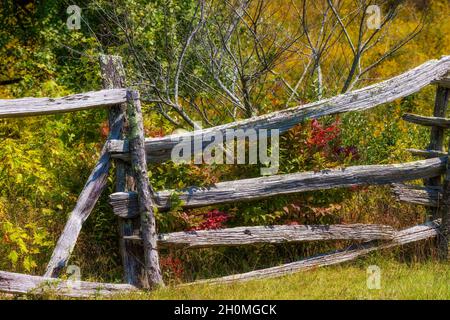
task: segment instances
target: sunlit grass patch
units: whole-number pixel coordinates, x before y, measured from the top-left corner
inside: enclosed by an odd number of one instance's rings
[[[328,267],[302,272],[279,278],[260,280],[224,285],[199,285],[163,288],[151,293],[136,293],[114,296],[118,299],[450,299],[450,263],[439,263],[431,261],[411,264],[402,263],[391,260],[366,259],[357,263]],[[381,270],[381,289],[367,289],[367,269],[368,265],[378,265]]]

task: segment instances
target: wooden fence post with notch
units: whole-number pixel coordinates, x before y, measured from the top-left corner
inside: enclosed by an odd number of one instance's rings
[[[139,209],[139,213],[141,224],[141,236],[144,248],[145,274],[146,276],[143,284],[144,288],[151,289],[164,285],[159,264],[159,257],[157,247],[157,241],[156,222],[154,212],[154,206],[151,188],[148,178],[143,121],[143,119],[138,91],[130,90],[127,93],[128,112],[127,112],[130,128],[128,137],[132,168],[136,181]]]
[[[437,239],[438,253],[440,259],[446,261],[448,257],[449,231],[450,223],[449,215],[450,217],[450,166],[447,159],[447,169],[444,178],[442,196],[441,204],[436,213],[435,218],[441,218],[441,222],[439,232]],[[448,103],[450,87],[450,72],[445,77],[439,80],[434,82],[437,86],[436,92],[435,111],[437,107],[442,110],[440,116],[445,118]],[[448,151],[448,155],[450,158],[450,143],[449,141]],[[443,142],[443,135],[442,133],[441,141]]]
[[[132,218],[130,219],[118,217],[120,244],[120,249],[123,263],[124,273],[124,280],[126,283],[141,287],[143,285],[144,271],[144,259],[142,251],[142,245],[125,240],[124,237],[136,235],[139,231],[140,227],[140,222],[138,218]],[[120,56],[102,55],[100,58],[100,66],[104,89],[124,88],[126,79],[121,57]],[[115,180],[116,178],[115,188],[116,192],[120,192],[135,191],[135,180],[133,176],[130,164],[128,162],[118,159],[114,159],[115,167]],[[124,103],[123,104],[111,107],[109,113],[109,121],[110,127],[113,121],[122,121],[123,123],[121,135],[121,139],[126,138],[129,129],[126,112],[128,104]]]
[[[449,231],[450,223],[449,224],[450,209],[450,168],[447,163],[447,171],[444,180],[442,198],[442,204],[439,209],[441,220],[440,230],[437,238],[438,252],[439,258],[445,262],[448,258]]]
[[[447,160],[447,169],[444,178],[441,205],[438,209],[438,216],[435,216],[441,218],[440,230],[437,241],[439,258],[445,261],[448,259],[449,228],[450,226],[449,218],[450,212],[450,166]],[[439,84],[437,89],[436,100],[436,105],[438,104],[442,106],[446,111],[448,102],[450,86],[447,81],[447,86]],[[449,142],[448,151],[448,155],[450,158],[450,144]]]
[[[434,110],[433,112],[433,116],[442,118],[446,116],[447,109],[447,105],[446,88],[438,85],[436,89]],[[427,150],[439,151],[443,152],[444,150],[443,146],[445,129],[443,127],[433,126],[431,128],[430,139],[430,143]],[[434,187],[442,186],[442,176],[437,176],[425,180],[424,183],[425,186]],[[438,207],[434,208],[427,208],[428,214],[427,221],[430,220],[432,221],[438,218],[439,214],[439,208]]]

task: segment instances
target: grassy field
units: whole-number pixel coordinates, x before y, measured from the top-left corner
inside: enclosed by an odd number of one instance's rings
[[[391,260],[373,259],[369,258],[339,266],[326,267],[272,279],[258,280],[240,283],[221,285],[170,286],[151,292],[138,292],[116,295],[105,299],[120,299],[152,300],[161,299],[167,300],[190,299],[194,300],[209,299],[225,300],[242,299],[279,299],[283,300],[300,299],[401,299],[433,299],[446,300],[450,299],[450,263],[442,263],[431,261],[409,264]],[[367,289],[367,269],[368,265],[377,265],[381,270],[381,289]],[[20,296],[16,297],[0,294],[0,299],[35,299],[37,296]],[[58,299],[58,297],[51,295],[47,295],[39,299]]]
[[[202,285],[183,287],[169,287],[150,293],[139,293],[115,296],[116,299],[450,299],[450,263],[426,262],[411,264],[402,263],[391,260],[385,261],[374,261],[366,260],[358,263],[322,268],[294,274],[280,278],[263,280],[257,280],[243,283],[215,286]],[[377,264],[381,269],[381,289],[367,289],[367,266]]]

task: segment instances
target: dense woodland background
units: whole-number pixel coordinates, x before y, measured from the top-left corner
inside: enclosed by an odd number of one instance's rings
[[[450,53],[450,3],[446,0],[392,1],[343,0],[339,1],[261,0],[245,1],[152,0],[75,1],[82,9],[81,30],[69,30],[66,25],[68,1],[18,1],[0,0],[0,98],[58,96],[102,88],[97,57],[101,54],[115,54],[123,57],[129,85],[140,90],[144,99],[146,136],[166,135],[180,128],[191,130],[200,122],[207,127],[310,102],[375,83],[408,70],[428,60]],[[0,121],[0,270],[42,274],[57,239],[108,134],[106,110],[94,110],[69,114]],[[405,148],[425,148],[429,139],[429,130],[403,122],[400,116],[407,111],[431,116],[435,90],[431,86],[417,94],[366,112],[348,114],[300,124],[281,138],[280,173],[294,172],[360,164],[379,164],[413,160]],[[163,232],[243,225],[337,223],[364,222],[389,224],[399,228],[423,222],[425,213],[422,208],[396,203],[387,187],[367,187],[308,193],[254,202],[184,211],[174,207],[170,213],[158,214],[159,230]],[[235,248],[163,251],[161,260],[165,278],[175,282],[245,271],[288,261],[334,248],[336,243],[309,243],[298,245],[272,245]],[[122,272],[118,246],[117,220],[107,203],[107,195],[113,192],[112,184],[85,225],[70,263],[81,266],[83,278],[110,281],[120,281]],[[218,181],[259,176],[259,166],[182,166],[169,163],[150,168],[152,185],[158,189],[210,184]],[[366,21],[372,17],[365,10],[371,3],[381,6],[382,20],[381,29],[368,29]]]

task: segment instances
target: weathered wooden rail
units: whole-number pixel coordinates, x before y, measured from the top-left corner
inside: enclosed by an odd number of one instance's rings
[[[182,202],[183,208],[191,208],[232,202],[262,199],[273,196],[290,194],[309,191],[365,185],[373,185],[388,184],[397,182],[427,178],[443,174],[446,168],[447,158],[443,157],[399,164],[385,165],[367,165],[336,169],[324,170],[317,172],[306,172],[238,180],[217,183],[208,187],[191,187],[184,190],[168,190],[155,193],[154,200],[157,207],[162,210],[170,209],[172,195],[177,194],[177,200]],[[118,216],[131,218],[136,216],[138,199],[137,194],[132,192],[124,193],[110,194],[110,203]]]
[[[197,284],[221,284],[239,281],[246,281],[264,278],[271,278],[286,275],[295,272],[308,270],[319,267],[333,265],[352,260],[376,250],[384,249],[399,246],[418,241],[436,237],[439,233],[438,228],[439,225],[437,221],[399,231],[391,241],[381,243],[378,241],[372,241],[350,247],[345,250],[330,253],[274,267],[253,271],[247,273],[227,276],[213,279],[200,280],[186,285]]]
[[[145,148],[151,162],[162,162],[170,159],[172,148],[184,138],[192,137],[191,141],[205,134],[220,132],[224,135],[227,129],[278,129],[284,132],[302,121],[345,112],[366,110],[407,96],[418,91],[431,83],[437,84],[441,83],[446,84],[445,76],[450,69],[450,56],[445,56],[438,60],[431,60],[403,74],[377,84],[373,85],[328,99],[256,117],[202,130],[198,130],[190,133],[167,136],[163,137],[146,139]],[[125,140],[118,141],[110,140],[108,148],[115,158],[129,159],[128,150],[128,144]]]
[[[142,116],[138,92],[124,88],[125,80],[121,59],[113,56],[102,56],[100,60],[104,90],[73,95],[60,98],[29,98],[0,101],[0,118],[40,115],[77,111],[91,108],[108,107],[110,132],[99,159],[82,191],[52,254],[44,277],[24,275],[0,271],[0,291],[14,293],[41,292],[50,288],[61,294],[78,297],[96,294],[107,294],[140,288],[152,288],[163,285],[159,264],[158,248],[170,246],[189,248],[328,240],[350,240],[361,242],[346,250],[323,255],[284,265],[237,275],[199,281],[206,283],[222,283],[278,276],[297,271],[348,261],[373,251],[436,237],[441,258],[447,259],[450,203],[450,176],[447,153],[443,149],[444,133],[450,126],[450,119],[446,118],[449,85],[450,55],[437,60],[431,60],[401,75],[371,86],[324,100],[245,120],[180,135],[144,139]],[[305,120],[344,112],[364,110],[407,96],[430,84],[437,85],[433,117],[405,114],[403,120],[431,127],[430,144],[426,150],[410,149],[412,154],[427,159],[399,164],[357,166],[312,172],[305,172],[222,182],[206,187],[192,187],[182,190],[166,190],[154,192],[147,178],[147,162],[163,162],[170,159],[172,148],[184,139],[214,133],[226,134],[228,129],[279,129],[282,133]],[[353,224],[348,225],[284,226],[258,226],[158,234],[153,209],[169,210],[174,193],[185,209],[232,202],[256,200],[274,196],[315,190],[379,184],[393,184],[394,193],[399,200],[430,207],[430,216],[425,224],[398,231],[388,226]],[[110,202],[119,220],[120,248],[123,260],[125,285],[80,282],[73,288],[70,282],[55,279],[66,266],[84,222],[88,218],[105,187],[112,162],[116,172],[116,192],[110,196]],[[424,179],[425,187],[398,183],[418,179]]]
[[[438,207],[439,203],[442,198],[442,186],[419,186],[400,184],[393,184],[393,191],[397,198],[401,201],[422,205],[429,207]]]
[[[197,248],[219,246],[232,246],[252,244],[271,243],[281,243],[326,240],[354,240],[359,241],[382,240],[392,240],[395,236],[397,232],[391,227],[383,225],[365,224],[354,224],[352,225],[283,225],[240,227],[221,229],[177,232],[158,235],[158,246],[163,247],[169,247],[173,246],[182,247]],[[128,236],[126,240],[142,241],[141,236]]]
[[[95,282],[63,280],[47,277],[34,276],[9,272],[0,271],[0,292],[4,292],[18,294],[31,294],[54,293],[58,295],[63,295],[76,298],[103,295],[109,295],[133,291],[137,289],[135,286],[127,284],[95,283]]]
[[[1,100],[0,118],[7,118],[31,116],[44,115],[79,111],[82,110],[96,108],[102,108],[126,102],[126,89],[111,89],[109,90],[104,90],[71,95],[60,98],[38,98],[6,99]]]

